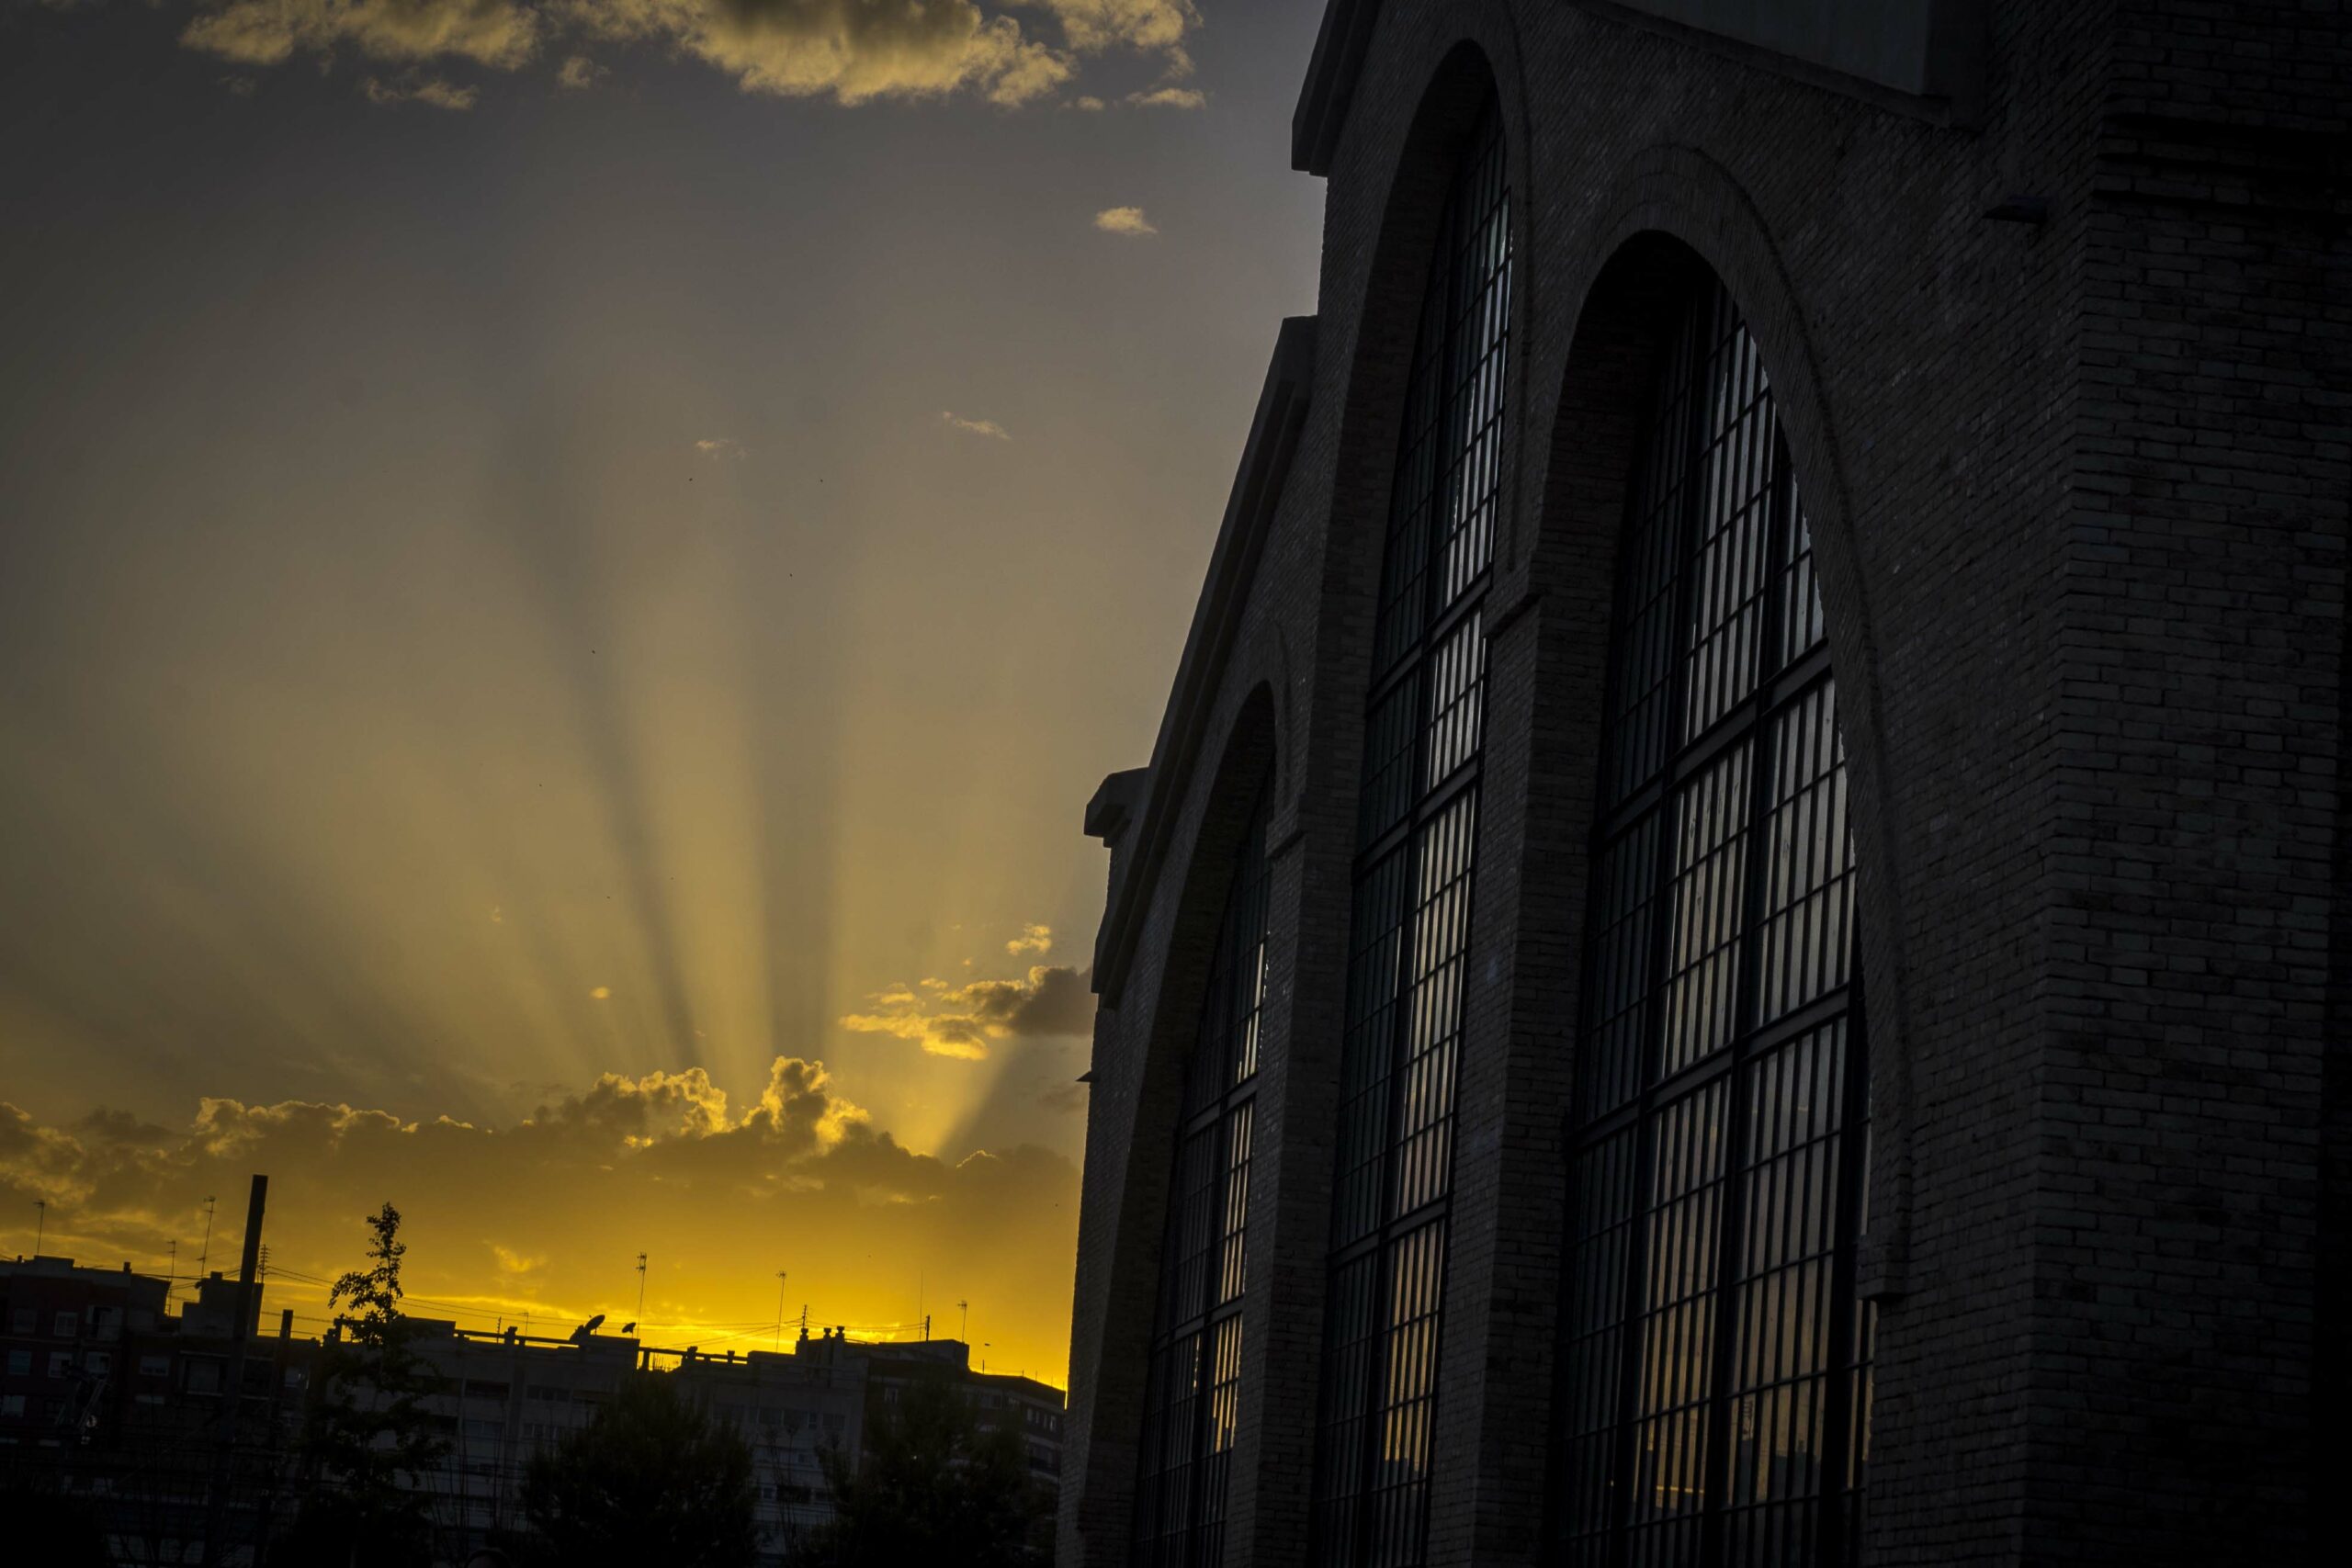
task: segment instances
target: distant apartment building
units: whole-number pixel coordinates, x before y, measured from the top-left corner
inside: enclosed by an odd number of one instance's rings
[[[239,1287],[217,1273],[198,1281],[197,1297],[171,1314],[168,1280],[83,1266],[61,1258],[0,1262],[0,1325],[7,1329],[0,1413],[0,1483],[57,1487],[99,1506],[119,1564],[199,1562],[208,1527],[239,1545],[219,1559],[225,1564],[251,1562],[251,1543],[290,1515],[291,1466],[319,1346],[291,1337],[291,1314],[281,1314],[274,1336],[258,1334],[260,1288],[254,1290],[243,1354],[231,1338]],[[243,1393],[236,1420],[224,1426],[222,1399],[233,1382]],[[208,1525],[209,1501],[216,1489],[221,1500],[218,1518]]]
[[[794,1540],[831,1517],[834,1506],[819,1453],[834,1446],[854,1453],[862,1440],[865,1403],[864,1363],[854,1358],[830,1363],[767,1351],[710,1353],[650,1348],[633,1337],[579,1332],[566,1339],[464,1330],[446,1320],[414,1320],[416,1348],[441,1379],[442,1391],[427,1398],[425,1407],[444,1423],[450,1447],[444,1468],[426,1483],[445,1502],[441,1519],[469,1547],[526,1527],[522,1490],[530,1461],[586,1427],[628,1376],[643,1371],[676,1376],[720,1423],[737,1430],[752,1451],[757,1518],[765,1560],[779,1560]]]
[[[216,1272],[198,1281],[194,1298],[174,1304],[168,1280],[45,1258],[0,1264],[0,1483],[51,1487],[93,1503],[102,1513],[118,1563],[201,1562],[208,1532],[220,1532],[220,1568],[250,1568],[301,1509],[303,1429],[329,1344],[294,1337],[291,1311],[266,1317],[258,1284],[243,1305],[243,1338],[239,1341],[240,1284]],[[975,1371],[962,1342],[861,1343],[831,1330],[778,1350],[665,1348],[583,1327],[563,1337],[463,1329],[451,1320],[410,1318],[413,1347],[438,1383],[423,1403],[449,1444],[443,1464],[421,1481],[446,1558],[526,1531],[524,1487],[532,1460],[579,1434],[632,1375],[671,1376],[750,1446],[763,1564],[780,1563],[797,1540],[834,1517],[834,1498],[822,1458],[830,1450],[862,1455],[872,1412],[888,1407],[916,1377],[947,1375],[971,1400],[981,1427],[1018,1433],[1033,1476],[1050,1494],[1058,1491],[1063,1394],[1027,1377]],[[236,1416],[226,1419],[222,1401],[233,1386],[241,1392]]]
[[[844,1332],[828,1330],[813,1340],[804,1335],[796,1347],[796,1356],[823,1363],[862,1361],[869,1411],[893,1406],[907,1384],[922,1376],[949,1375],[970,1398],[983,1430],[1012,1429],[1021,1439],[1033,1478],[1058,1498],[1065,1397],[1061,1391],[1024,1376],[975,1371],[970,1364],[970,1347],[964,1341],[929,1339],[909,1342],[861,1342],[850,1340]]]
[[[132,1273],[127,1261],[119,1270],[81,1266],[67,1258],[37,1257],[0,1262],[0,1444],[62,1445],[99,1416],[106,1391],[119,1372],[126,1333],[151,1331],[164,1316],[167,1281]]]

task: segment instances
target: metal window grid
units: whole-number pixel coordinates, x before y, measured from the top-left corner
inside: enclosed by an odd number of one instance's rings
[[[1855,1562],[1865,1476],[1872,1318],[1853,1292],[1866,1160],[1868,1060],[1854,942],[1852,854],[1836,698],[1807,524],[1758,345],[1719,283],[1694,298],[1665,357],[1631,500],[1621,561],[1569,1152],[1570,1195],[1555,1457],[1554,1558],[1576,1568],[1740,1568]]]
[[[1374,629],[1354,884],[1312,1538],[1314,1561],[1338,1568],[1408,1568],[1424,1555],[1453,1160],[1453,1120],[1475,868],[1486,656],[1483,614],[1500,492],[1511,282],[1510,202],[1498,114],[1489,104],[1464,147],[1442,212],[1408,383]]]
[[[1230,1453],[1238,1422],[1242,1305],[1247,1285],[1247,1223],[1260,1023],[1263,1006],[1268,915],[1266,829],[1272,795],[1270,779],[1261,783],[1230,876],[1193,1045],[1185,1066],[1147,1395],[1135,1524],[1135,1562],[1156,1568],[1215,1568],[1223,1561],[1225,1501]]]

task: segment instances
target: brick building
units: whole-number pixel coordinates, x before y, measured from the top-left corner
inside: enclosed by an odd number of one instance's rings
[[[1318,316],[1283,323],[1149,767],[1105,780],[1087,823],[1110,847],[1060,1529],[1063,1562],[1706,1564],[2301,1561],[2317,1539],[2314,1420],[2343,1379],[2352,861],[2339,820],[2346,717],[2344,553],[2352,491],[2352,18],[2338,0],[2241,6],[2174,0],[1331,0],[1295,120],[1294,163],[1329,179]]]

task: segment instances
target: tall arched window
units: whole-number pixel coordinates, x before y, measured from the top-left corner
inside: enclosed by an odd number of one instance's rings
[[[1485,658],[1483,618],[1499,487],[1510,288],[1509,197],[1498,114],[1489,103],[1461,154],[1441,220],[1408,385],[1374,629],[1353,894],[1313,1538],[1317,1562],[1333,1565],[1419,1563],[1423,1553],[1453,1160],[1453,1125],[1476,837]]]
[[[1246,1231],[1260,1020],[1263,1002],[1268,912],[1266,828],[1272,795],[1271,775],[1261,783],[1230,874],[1193,1047],[1185,1065],[1140,1456],[1135,1562],[1147,1567],[1212,1568],[1221,1561],[1227,1470],[1238,1423],[1243,1303],[1247,1281]]]
[[[1758,347],[1726,291],[1710,282],[1685,311],[1662,369],[1620,556],[1607,733],[1602,750],[1572,1134],[1558,1463],[1559,1554],[1568,1564],[1731,1567],[1853,1562],[1868,1427],[1871,1318],[1853,1282],[1863,1215],[1868,1065],[1854,943],[1853,861],[1836,697],[1806,517]]]

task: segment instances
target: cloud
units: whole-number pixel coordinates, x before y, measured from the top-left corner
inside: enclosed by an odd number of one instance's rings
[[[667,43],[729,74],[747,91],[798,97],[825,97],[852,106],[880,98],[922,98],[968,92],[1010,107],[1052,94],[1075,73],[1069,53],[1025,36],[1013,17],[989,14],[972,0],[575,0],[585,28],[603,38]]]
[[[1206,95],[1199,89],[1169,85],[1164,85],[1151,90],[1131,94],[1125,100],[1129,104],[1143,107],[1164,107],[1183,109],[1199,109],[1204,107],[1207,101]]]
[[[951,428],[963,433],[998,441],[1011,441],[1011,434],[1002,425],[993,420],[964,418],[949,411],[942,411],[942,420]]]
[[[511,1275],[527,1274],[545,1266],[549,1259],[547,1254],[525,1254],[495,1242],[487,1243],[500,1272]]]
[[[1183,41],[1201,22],[1192,0],[1012,0],[1023,7],[1053,14],[1069,48],[1082,53],[1100,53],[1120,50],[1159,55],[1171,74],[1188,74],[1193,67]]]
[[[1083,95],[1073,100],[1069,107],[1076,109],[1088,112],[1102,112],[1106,107],[1105,101],[1101,97],[1091,95]]]
[[[453,111],[470,110],[479,97],[479,87],[458,86],[436,78],[413,78],[390,82],[369,76],[362,81],[362,94],[372,103],[384,104],[415,101]]]
[[[1159,231],[1147,218],[1140,207],[1125,206],[1103,209],[1096,214],[1092,223],[1099,231],[1126,237],[1140,237],[1157,234]]]
[[[496,1315],[583,1318],[598,1310],[635,1317],[635,1254],[652,1254],[644,1317],[654,1344],[768,1343],[778,1265],[790,1267],[795,1303],[808,1300],[825,1321],[871,1325],[898,1318],[904,1282],[924,1269],[936,1285],[996,1304],[988,1337],[1006,1360],[1057,1378],[1066,1351],[1069,1252],[1074,1242],[1078,1177],[1069,1159],[1025,1145],[927,1154],[907,1148],[841,1094],[821,1062],[777,1056],[756,1097],[732,1097],[704,1070],[604,1075],[497,1127],[340,1103],[202,1099],[190,1119],[168,1127],[106,1110],[56,1124],[0,1103],[0,1207],[8,1251],[30,1250],[34,1199],[49,1202],[43,1251],[160,1271],[175,1241],[186,1274],[203,1233],[205,1198],[219,1197],[213,1262],[236,1257],[246,1176],[269,1174],[267,1308],[292,1306],[302,1335],[323,1330],[324,1282],[359,1261],[363,1217],[388,1199],[404,1213],[412,1310],[488,1329]],[[744,1259],[783,1241],[789,1255],[752,1269]]]
[[[1090,1101],[1089,1085],[1073,1082],[1055,1086],[1037,1096],[1037,1104],[1042,1108],[1059,1114],[1082,1114],[1088,1110]]]
[[[889,1034],[915,1043],[932,1055],[974,1060],[986,1058],[991,1043],[1010,1037],[1082,1036],[1091,1033],[1095,1007],[1089,974],[1070,966],[1036,965],[1020,978],[975,980],[959,985],[927,977],[916,987],[897,987],[868,998],[872,1010],[842,1017],[842,1026],[859,1032]]]
[[[743,91],[854,104],[968,95],[1011,107],[1056,95],[1078,74],[1080,57],[1122,51],[1156,59],[1164,80],[1182,80],[1193,70],[1185,41],[1201,22],[1190,0],[210,0],[181,29],[183,45],[249,67],[277,66],[300,55],[328,62],[345,51],[367,59],[407,65],[455,61],[498,71],[514,71],[561,38],[581,46],[645,43],[694,58],[732,77]],[[605,70],[577,48],[557,68],[558,85],[575,90],[593,85]],[[476,88],[449,87],[448,96],[471,95]],[[1016,11],[1038,24],[1033,34]]]
[[[232,0],[201,9],[179,35],[187,46],[247,65],[280,64],[298,52],[325,54],[346,43],[369,59],[402,62],[455,58],[494,68],[512,69],[532,57],[547,27],[544,11],[521,0]]]
[[[1040,924],[1025,925],[1020,934],[1006,943],[1006,951],[1011,956],[1018,957],[1031,953],[1042,955],[1051,951],[1054,938],[1050,926]]]
[[[707,437],[695,440],[693,446],[698,454],[707,457],[730,457],[739,458],[745,456],[745,450],[739,442],[731,438],[722,437]]]

